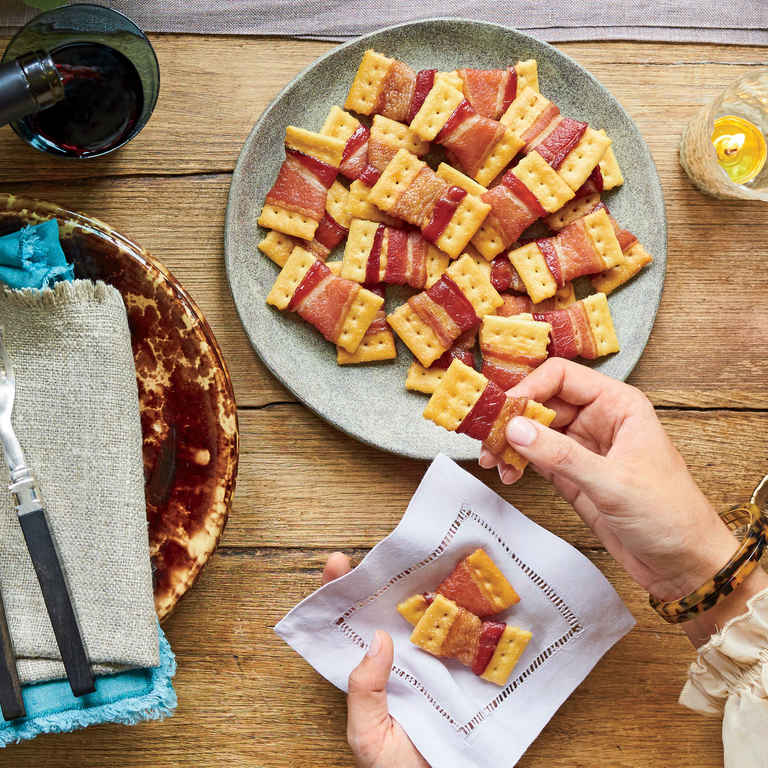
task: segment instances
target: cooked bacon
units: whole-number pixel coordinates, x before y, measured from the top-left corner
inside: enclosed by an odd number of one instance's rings
[[[507,624],[489,621],[483,621],[480,635],[475,653],[475,658],[472,665],[472,670],[474,674],[481,676],[484,672],[493,656],[499,641],[506,628]]]
[[[574,194],[574,199],[579,199],[595,193],[602,194],[604,187],[604,182],[601,170],[598,163],[593,170],[590,175],[584,183]]]
[[[370,252],[368,256],[366,267],[365,278],[365,283],[375,283],[379,282],[382,247],[386,230],[386,226],[380,225],[376,230]]]
[[[457,285],[448,275],[444,273],[426,292],[427,296],[445,309],[462,333],[477,326],[480,321],[472,304]]]
[[[604,203],[600,202],[595,207],[590,213],[600,210],[605,210],[610,220],[622,251],[624,252],[637,242],[637,237],[631,232],[621,227],[612,215]]]
[[[497,310],[497,314],[501,316],[511,316],[526,313],[546,312],[558,309],[557,305],[558,297],[556,296],[534,304],[528,295],[506,294],[506,293],[501,295],[504,303]]]
[[[502,454],[508,446],[505,434],[506,424],[514,417],[520,415],[524,412],[527,402],[527,398],[521,397],[514,397],[507,395],[504,405],[483,444],[489,450],[495,454]]]
[[[572,359],[578,356],[587,359],[595,359],[597,352],[596,344],[583,303],[579,301],[564,309],[532,314],[534,319],[548,322],[552,326],[548,351],[549,356]]]
[[[557,286],[562,286],[578,277],[601,272],[605,267],[602,259],[587,234],[584,219],[582,218],[563,228],[552,240],[557,251],[560,267],[560,278]]]
[[[504,391],[490,380],[472,408],[455,430],[478,440],[484,441],[490,433],[505,404],[507,397]]]
[[[438,134],[435,140],[446,148],[451,163],[463,169],[468,175],[473,176],[477,173],[483,162],[506,132],[506,128],[498,121],[479,115],[465,98],[456,108]]]
[[[436,200],[433,209],[431,218],[428,224],[422,228],[423,236],[432,243],[436,243],[444,231],[462,200],[466,197],[467,191],[456,186],[451,186]]]
[[[587,123],[564,117],[559,122],[552,132],[543,140],[536,145],[535,149],[553,169],[558,170],[569,153],[577,146],[588,126]]]
[[[408,304],[423,322],[433,330],[443,348],[449,349],[454,341],[461,333],[461,329],[446,310],[423,291],[408,299]]]
[[[394,60],[381,83],[377,102],[374,112],[400,122],[406,122],[410,112],[410,108],[416,84],[416,73],[402,61]]]
[[[439,369],[443,370],[448,368],[454,359],[458,359],[465,364],[473,368],[475,367],[475,361],[474,356],[471,350],[462,348],[457,344],[432,363],[429,369]]]
[[[422,290],[426,283],[426,256],[428,244],[418,231],[408,231],[394,227],[386,226],[382,224],[376,230],[366,265],[365,284],[377,282],[381,279],[381,284],[406,285]],[[382,276],[382,262],[385,266]]]
[[[428,250],[429,246],[427,242],[418,231],[412,231],[408,233],[407,241],[408,267],[411,277],[409,284],[417,287],[426,285],[427,276],[426,265]]]
[[[405,122],[410,124],[421,107],[434,84],[434,80],[437,69],[428,69],[426,70],[420,70],[416,75],[414,88],[406,121]]]
[[[563,271],[554,242],[554,238],[544,238],[536,241],[536,244],[557,284],[559,288],[564,285],[563,276]]]
[[[340,171],[345,177],[351,180],[358,179],[368,166],[368,162],[370,135],[369,129],[365,126],[360,124],[347,141],[343,153]]]
[[[524,132],[520,138],[526,143],[525,152],[530,151],[535,145],[538,139],[550,125],[559,115],[559,109],[554,103],[550,102],[530,127]]]
[[[463,82],[463,90],[467,99],[475,110],[482,116],[496,120],[503,114],[515,98],[517,94],[517,72],[513,66],[505,70],[499,69],[484,70],[476,69],[459,69],[458,73]]]
[[[435,203],[449,190],[449,185],[434,172],[429,166],[425,166],[403,192],[398,199],[390,214],[421,228],[427,225],[431,221]]]
[[[519,275],[506,254],[501,254],[493,259],[491,263],[491,281],[494,288],[501,293],[512,290],[511,291],[524,294],[526,290],[524,284]],[[499,310],[498,314],[502,314]]]
[[[318,244],[327,251],[326,256],[347,236],[349,230],[340,224],[326,211],[315,232],[314,239],[310,244],[310,250],[313,250],[313,245]]]
[[[337,174],[337,169],[293,150],[286,149],[286,156],[273,186],[265,198],[267,203],[298,213],[319,222],[324,217],[327,192]]]
[[[543,360],[521,356],[514,359],[498,361],[484,355],[483,357],[482,374],[505,390],[514,387],[543,362]]]

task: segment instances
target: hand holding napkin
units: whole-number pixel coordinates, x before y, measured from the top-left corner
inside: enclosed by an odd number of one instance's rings
[[[439,456],[430,466],[397,528],[374,548],[356,569],[306,598],[276,626],[275,631],[329,681],[345,691],[350,672],[358,664],[376,628],[391,633],[396,651],[388,688],[390,710],[427,761],[436,766],[514,765],[566,698],[579,685],[602,655],[634,626],[634,619],[601,573],[574,548],[530,520],[447,457]],[[533,637],[504,688],[491,685],[460,664],[431,656],[409,643],[411,628],[396,611],[397,603],[414,594],[433,590],[464,555],[483,546],[522,598],[498,619],[532,631]]]

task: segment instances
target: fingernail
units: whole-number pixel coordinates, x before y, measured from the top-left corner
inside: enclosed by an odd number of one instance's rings
[[[367,651],[366,655],[370,657],[374,657],[377,655],[381,648],[382,643],[380,637],[380,633],[376,631]]]
[[[509,442],[516,445],[525,446],[532,444],[536,437],[537,433],[536,429],[529,419],[522,417],[514,417],[508,424],[506,430],[506,437]]]

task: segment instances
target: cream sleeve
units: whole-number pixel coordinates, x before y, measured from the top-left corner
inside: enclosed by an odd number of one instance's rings
[[[679,699],[680,703],[694,711],[723,718],[724,768],[768,768],[768,751],[764,737],[768,730],[768,588],[749,599],[747,613],[732,619],[700,649],[697,659],[690,667],[688,678]]]

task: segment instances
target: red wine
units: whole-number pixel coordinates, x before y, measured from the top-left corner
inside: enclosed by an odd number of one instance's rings
[[[51,56],[64,82],[65,99],[54,106],[25,119],[27,129],[66,154],[85,157],[106,152],[129,139],[143,109],[143,89],[140,76],[130,60],[113,48],[99,43],[74,43],[52,50]]]

